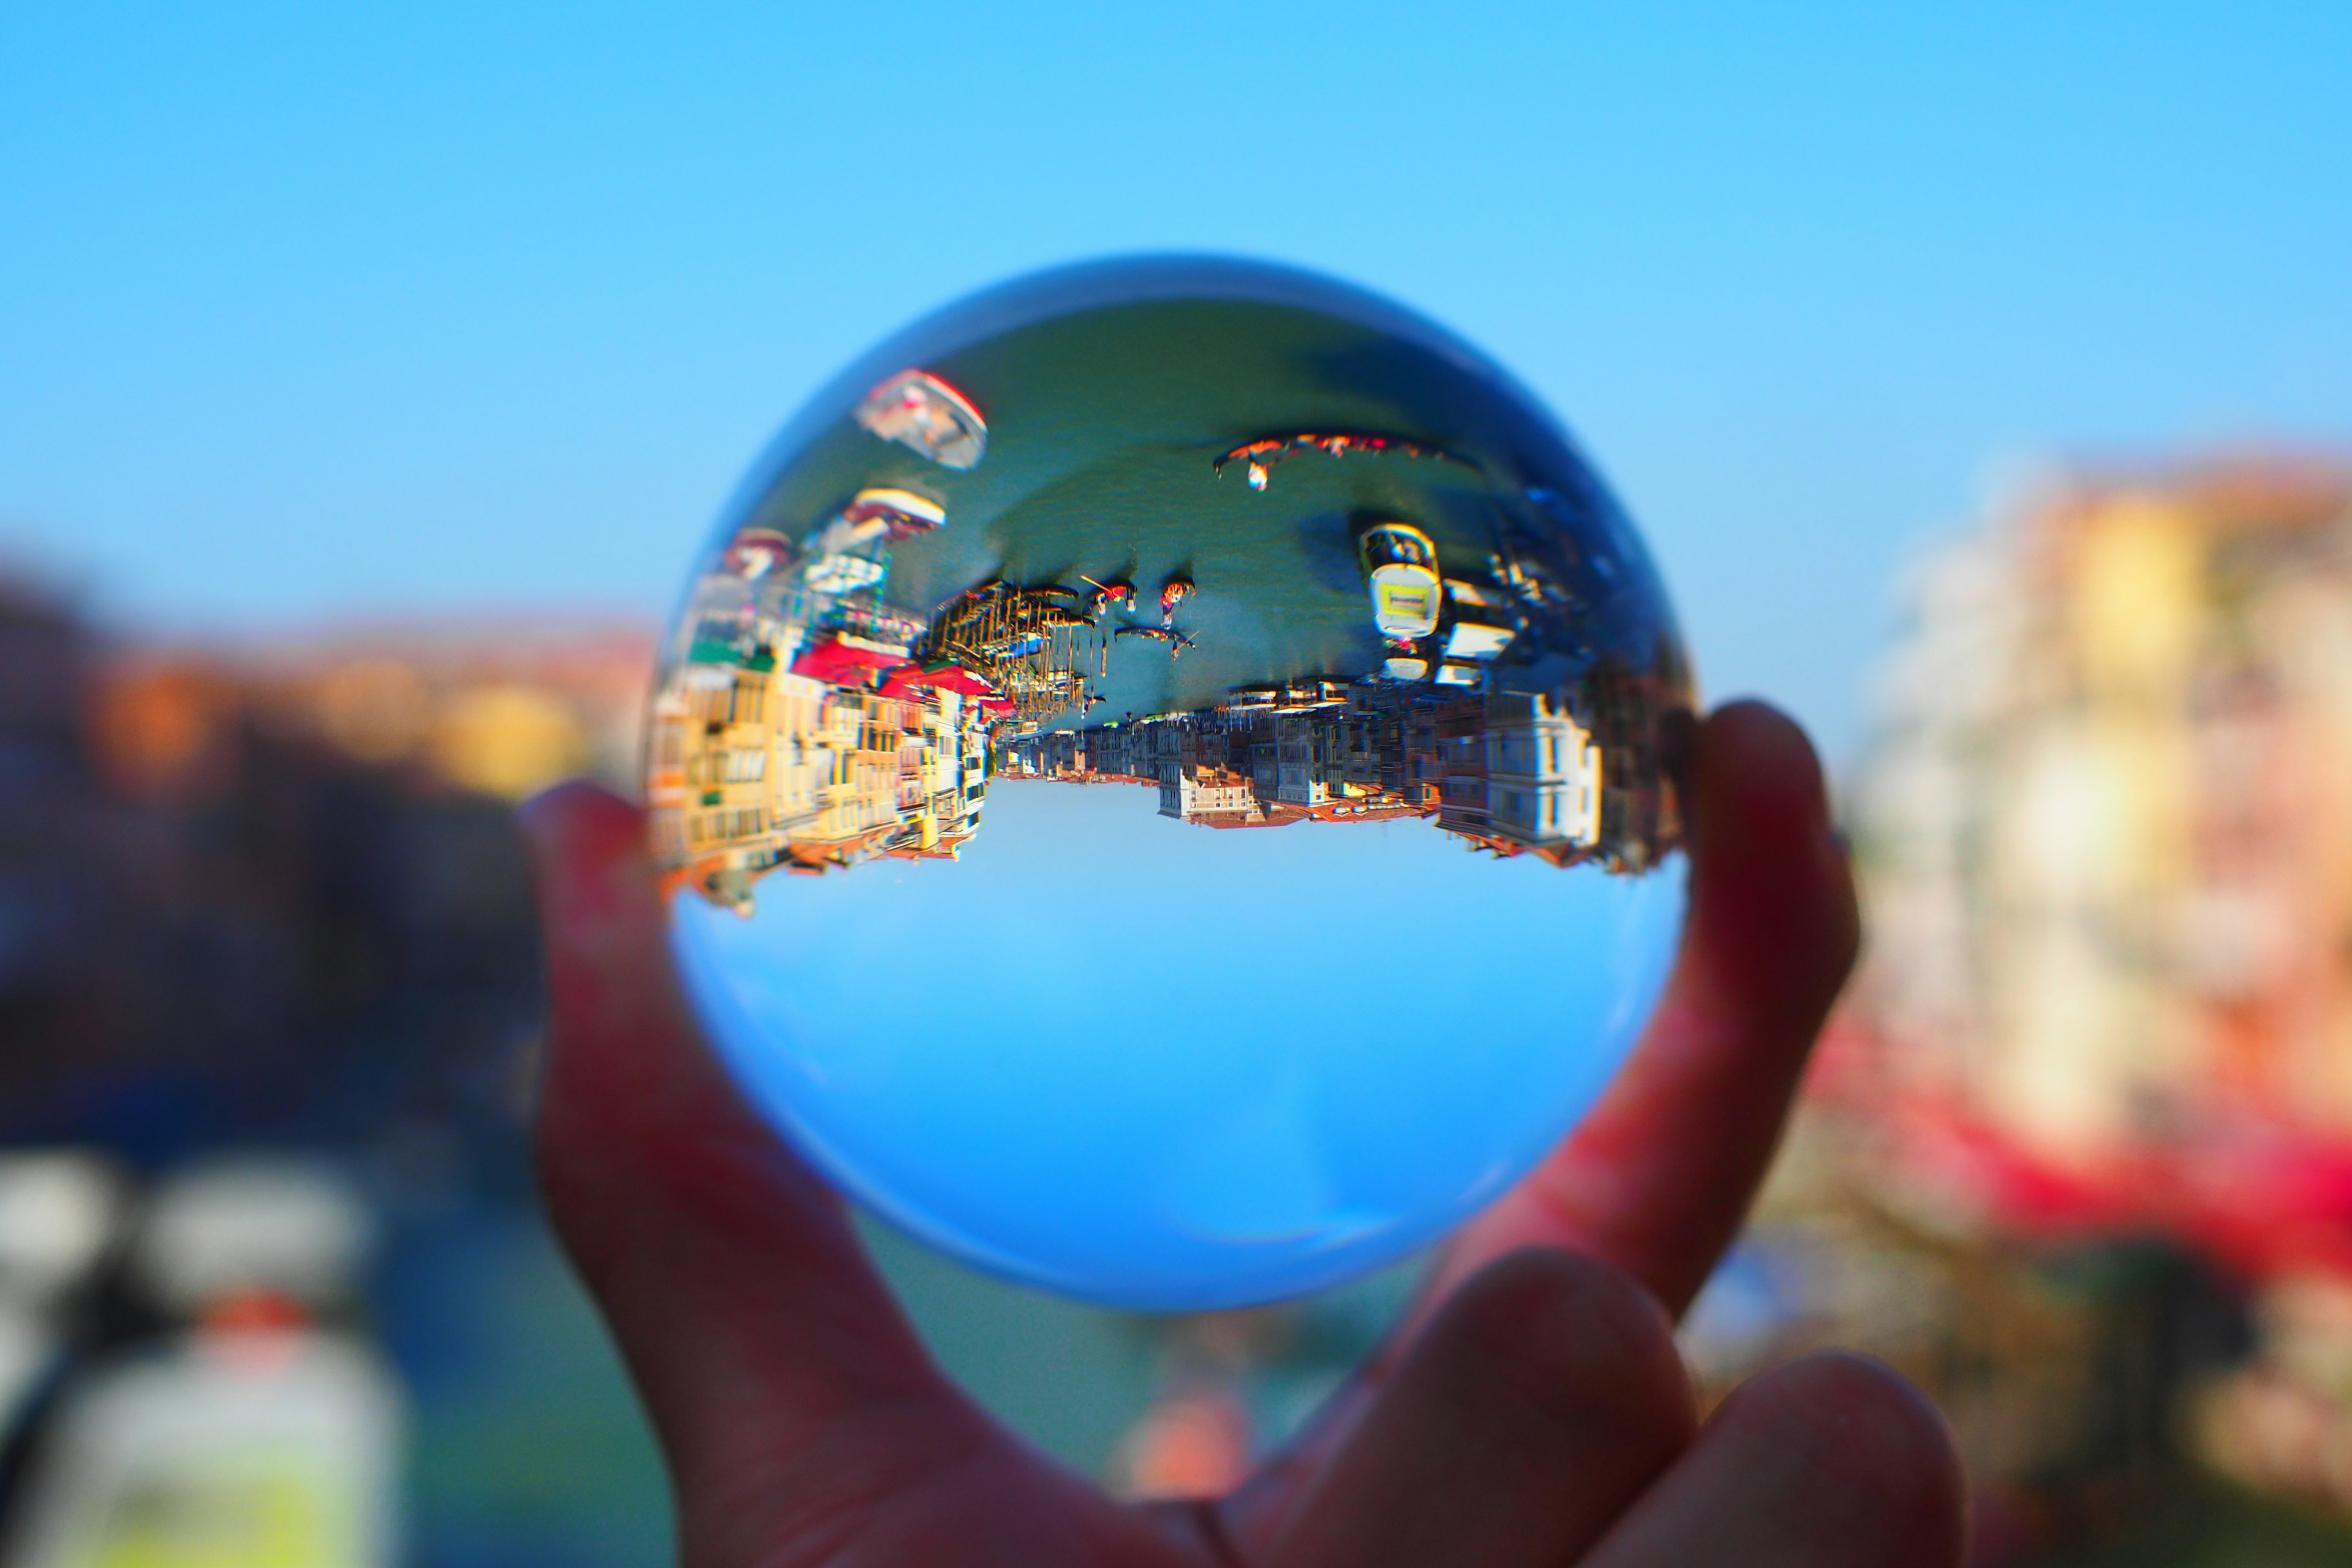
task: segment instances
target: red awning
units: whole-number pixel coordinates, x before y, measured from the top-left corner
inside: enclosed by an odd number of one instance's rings
[[[2352,1143],[2314,1130],[2285,1125],[2252,1114],[2216,1112],[2169,1137],[2137,1139],[2094,1161],[2060,1163],[2033,1149],[1977,1110],[1954,1099],[1891,1086],[1868,1070],[1874,1040],[1850,1024],[1832,1032],[1810,1090],[1860,1115],[1871,1124],[1895,1169],[1920,1187],[1945,1194],[1999,1229],[2019,1236],[2061,1237],[2156,1232],[2169,1236],[2242,1272],[2255,1277],[2315,1268],[2352,1275]]]
[[[917,664],[908,664],[893,670],[883,689],[884,695],[897,695],[908,690],[925,688],[955,692],[966,697],[985,698],[997,695],[996,688],[983,677],[961,667],[950,664],[935,668],[926,668]]]
[[[904,651],[853,637],[837,636],[824,639],[799,653],[792,666],[792,672],[832,684],[864,684],[877,671],[894,668],[908,662]]]

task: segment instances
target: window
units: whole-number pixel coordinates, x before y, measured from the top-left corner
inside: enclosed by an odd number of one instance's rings
[[[757,782],[764,777],[768,755],[765,750],[738,750],[727,752],[722,757],[719,777],[723,782],[731,783]]]

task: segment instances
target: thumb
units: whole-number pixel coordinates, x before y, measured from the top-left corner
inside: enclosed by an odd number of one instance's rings
[[[759,1499],[761,1510],[832,1508],[837,1527],[843,1468],[856,1467],[856,1496],[875,1497],[877,1457],[895,1485],[919,1483],[927,1466],[970,1448],[985,1422],[936,1370],[865,1257],[835,1196],[745,1107],[694,1024],[671,962],[663,910],[636,808],[593,785],[570,784],[539,797],[523,809],[545,936],[550,1013],[545,1074],[534,1135],[539,1177],[550,1218],[610,1326],[661,1438],[688,1521],[699,1498]],[[775,1523],[728,1525],[773,1538]]]

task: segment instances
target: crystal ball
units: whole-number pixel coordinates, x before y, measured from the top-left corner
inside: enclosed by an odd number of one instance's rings
[[[1395,303],[1319,276],[1256,263],[1187,258],[1118,259],[1044,272],[964,299],[893,336],[818,393],[760,458],[693,566],[648,715],[646,805],[676,955],[693,1006],[747,1099],[827,1178],[886,1221],[974,1266],[1062,1293],[1131,1308],[1193,1310],[1274,1300],[1331,1285],[1427,1245],[1500,1194],[1571,1129],[1618,1068],[1662,989],[1686,891],[1675,756],[1692,679],[1659,575],[1619,506],[1546,408],[1479,351]]]

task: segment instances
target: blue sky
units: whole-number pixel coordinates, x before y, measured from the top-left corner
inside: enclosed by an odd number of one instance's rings
[[[1709,690],[1775,693],[1845,751],[1895,570],[1917,542],[1969,516],[1991,477],[2039,455],[2156,456],[2271,442],[2352,446],[2352,7],[2331,5],[1775,8],[1245,6],[656,6],[148,7],[19,0],[0,9],[0,542],[135,626],[239,630],[379,615],[567,606],[656,615],[710,517],[757,447],[803,395],[877,336],[966,289],[1045,263],[1142,247],[1223,249],[1321,268],[1393,294],[1478,341],[1557,405],[1643,523],[1677,595]]]
[[[952,876],[939,863],[874,860],[846,874],[764,879],[752,921],[681,891],[671,934],[697,1011],[750,1094],[835,1180],[897,1224],[971,1262],[1052,1288],[1140,1307],[1228,1305],[1316,1289],[1397,1259],[1486,1203],[1551,1146],[1612,1077],[1664,984],[1685,892],[1680,857],[1646,877],[1559,868],[1530,857],[1499,864],[1425,822],[1296,824],[1274,830],[1220,831],[1160,816],[1156,788],[1000,780]]]

